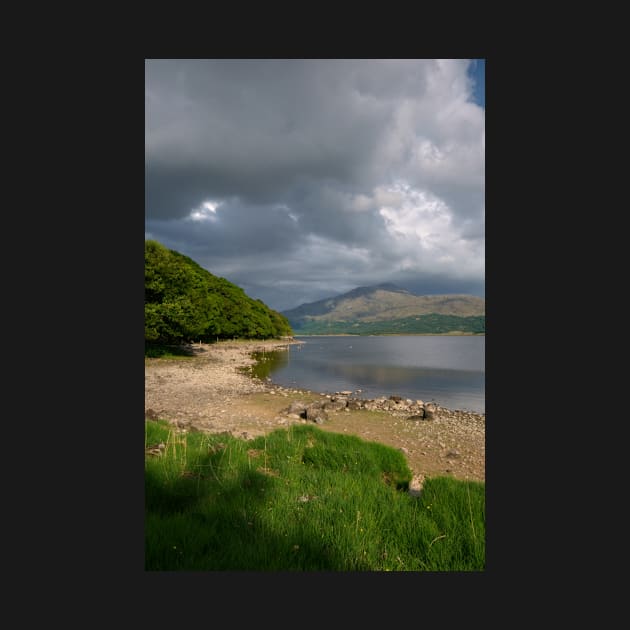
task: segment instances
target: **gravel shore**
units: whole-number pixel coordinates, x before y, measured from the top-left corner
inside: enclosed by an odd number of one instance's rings
[[[253,352],[283,349],[297,341],[268,340],[264,341],[227,341],[214,344],[194,344],[194,358],[178,359],[145,359],[145,416],[150,419],[161,418],[184,430],[215,433],[228,432],[237,437],[249,439],[289,425],[308,421],[286,415],[286,409],[293,402],[310,403],[327,398],[324,394],[282,387],[250,377],[241,370],[255,363],[251,356]],[[394,412],[346,409],[329,413],[326,422],[317,425],[319,429],[351,434],[398,448],[404,453],[414,474],[413,487],[420,488],[425,477],[446,476],[485,482],[485,415],[439,408],[432,420],[410,420]]]

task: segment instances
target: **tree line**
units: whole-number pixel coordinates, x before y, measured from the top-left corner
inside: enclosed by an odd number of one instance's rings
[[[249,297],[244,290],[223,278],[215,276],[188,257],[167,248],[155,240],[145,240],[145,343],[180,344],[196,341],[209,342],[219,339],[238,338],[258,339],[275,338],[294,334],[286,317],[271,309],[260,300]]]
[[[293,323],[295,334],[341,334],[348,333],[365,335],[392,334],[442,334],[456,331],[475,334],[485,334],[485,316],[457,316],[434,313],[391,320],[367,322],[363,321],[344,321],[310,320],[306,319]]]

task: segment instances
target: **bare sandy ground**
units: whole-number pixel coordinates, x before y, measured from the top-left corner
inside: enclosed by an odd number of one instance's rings
[[[213,433],[229,432],[236,437],[248,439],[306,420],[287,417],[283,412],[293,401],[311,402],[323,398],[324,394],[280,387],[269,381],[260,381],[242,373],[240,369],[253,364],[252,352],[285,349],[289,341],[234,341],[194,345],[194,358],[174,359],[145,359],[145,416],[152,419],[159,418],[167,420],[183,430],[195,430]],[[485,415],[466,413],[440,408],[434,420],[415,421],[383,411],[361,410],[330,412],[328,421],[317,425],[319,429],[351,434],[395,447],[404,453],[414,474],[413,487],[420,488],[425,477],[446,476],[485,482]]]

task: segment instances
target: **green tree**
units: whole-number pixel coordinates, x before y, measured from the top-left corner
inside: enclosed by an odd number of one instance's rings
[[[209,341],[219,338],[266,338],[292,334],[288,320],[268,307],[260,300],[253,300],[239,287],[222,278],[213,275],[191,259],[152,240],[145,240],[145,342],[150,343],[184,343],[196,340]]]

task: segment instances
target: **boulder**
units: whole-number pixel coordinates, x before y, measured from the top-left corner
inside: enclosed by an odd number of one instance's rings
[[[314,422],[321,425],[324,421],[328,420],[328,416],[325,410],[321,406],[316,403],[313,403],[307,407],[305,412],[305,416],[308,421]]]
[[[307,405],[304,403],[297,401],[293,401],[286,410],[286,414],[295,414],[301,416],[305,412]]]
[[[416,414],[412,415],[411,415],[407,417],[407,420],[418,421],[425,420],[425,417],[424,412]]]
[[[336,400],[334,401],[330,401],[323,404],[323,409],[329,411],[339,411],[345,408],[347,404],[347,400]]]
[[[429,403],[424,405],[424,416],[426,420],[434,420],[436,417],[437,411],[437,407],[434,405]]]

